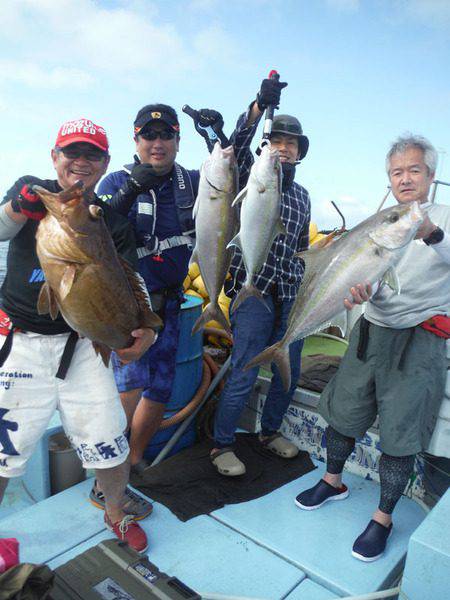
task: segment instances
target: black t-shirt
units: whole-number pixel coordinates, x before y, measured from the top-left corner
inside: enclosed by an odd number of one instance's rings
[[[35,235],[40,222],[28,219],[20,231],[10,240],[7,258],[7,271],[1,290],[1,304],[3,309],[8,315],[15,326],[24,330],[49,335],[72,331],[60,314],[53,322],[49,314],[39,315],[37,311],[37,303],[40,290],[44,281],[44,276],[37,256]],[[125,259],[137,270],[137,258],[135,241],[133,231],[127,219],[115,212],[105,203],[96,196],[91,203],[101,206],[104,211],[104,217],[106,225],[109,229],[118,253]],[[1,204],[5,203],[17,196],[24,184],[37,184],[52,192],[56,193],[62,190],[57,181],[53,180],[42,180],[32,176],[25,176],[18,179],[12,187],[6,194]]]

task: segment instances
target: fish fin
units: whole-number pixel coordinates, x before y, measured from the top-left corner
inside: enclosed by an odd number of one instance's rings
[[[64,273],[59,286],[59,295],[62,301],[66,298],[70,291],[72,287],[75,277],[76,273],[76,269],[75,265],[71,264],[66,266]]]
[[[231,329],[229,324],[226,318],[219,305],[212,302],[210,302],[205,309],[202,314],[197,320],[192,330],[192,335],[196,333],[206,325],[209,321],[214,320],[218,321],[222,326],[227,333],[231,334]]]
[[[50,302],[49,291],[50,289],[47,282],[44,282],[39,293],[37,304],[37,310],[39,315],[48,314],[50,311]]]
[[[253,179],[256,184],[256,188],[258,192],[259,193],[263,194],[266,190],[266,187],[258,178],[254,172],[253,175]]]
[[[304,276],[301,284],[301,288],[305,288],[311,281],[315,277],[322,272],[330,261],[328,250],[328,248],[317,248],[313,247],[313,248],[295,254],[296,257],[301,259],[304,262],[305,268]]]
[[[241,241],[240,239],[240,235],[239,233],[228,243],[226,248],[229,249],[234,246],[235,246],[241,250],[242,251]]]
[[[337,327],[340,331],[343,337],[344,337],[348,329],[348,314],[347,310],[344,310],[338,313],[332,318],[330,322],[330,326]]]
[[[335,230],[330,233],[320,240],[314,244],[312,248],[315,248],[320,249],[328,246],[336,241],[336,239],[342,235],[342,231],[338,230]]]
[[[200,204],[199,197],[198,195],[195,201],[192,213],[194,221],[196,218],[198,213],[199,207],[199,202]]]
[[[267,348],[255,357],[244,367],[244,371],[263,364],[274,362],[278,369],[286,392],[288,391],[291,385],[291,375],[289,351],[289,345],[285,344],[280,341]]]
[[[391,266],[384,274],[382,278],[382,284],[387,284],[396,294],[400,294],[401,289],[401,285],[396,270]]]
[[[136,272],[126,260],[119,256],[119,259],[131,288],[135,299],[140,310],[140,327],[147,327],[159,331],[163,326],[163,322],[159,316],[152,310],[151,301],[144,280],[140,274]]]
[[[233,302],[231,306],[230,312],[233,313],[238,307],[241,304],[249,297],[254,296],[258,298],[262,302],[270,313],[270,309],[262,293],[252,284],[243,286]]]
[[[233,201],[231,206],[233,207],[244,200],[247,194],[247,187],[244,187],[236,196]]]
[[[55,294],[47,282],[44,282],[39,294],[37,305],[38,314],[41,315],[45,314],[49,314],[54,321],[58,315],[59,309]]]
[[[106,368],[108,368],[110,359],[111,351],[111,349],[107,346],[98,342],[94,341],[92,341],[92,345],[97,355],[101,354],[100,355],[104,364]]]
[[[198,264],[198,254],[196,246],[195,246],[191,255],[189,262],[189,266],[190,266],[195,263]]]

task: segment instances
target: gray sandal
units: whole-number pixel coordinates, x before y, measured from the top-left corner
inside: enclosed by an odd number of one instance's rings
[[[230,476],[237,476],[245,474],[246,470],[245,466],[237,457],[231,447],[227,447],[219,450],[210,455],[210,458],[213,465],[221,475]]]
[[[282,436],[282,434],[278,432],[267,438],[263,439],[261,434],[259,434],[259,440],[263,447],[269,450],[278,456],[285,458],[293,458],[298,455],[299,450],[297,446]]]

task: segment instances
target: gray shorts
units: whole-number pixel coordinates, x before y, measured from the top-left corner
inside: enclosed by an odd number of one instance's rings
[[[394,456],[403,456],[415,454],[427,448],[432,435],[444,393],[447,368],[444,339],[418,326],[411,329],[393,329],[370,324],[367,349],[363,360],[357,359],[357,351],[360,335],[360,319],[352,330],[347,351],[336,374],[322,393],[319,405],[320,413],[331,426],[342,434],[351,437],[361,438],[379,415],[380,447],[384,453]]]

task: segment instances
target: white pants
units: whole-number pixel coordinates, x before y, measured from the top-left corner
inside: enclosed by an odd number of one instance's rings
[[[63,427],[85,468],[112,468],[124,462],[129,454],[128,444],[123,432],[126,427],[126,419],[115,384],[112,369],[104,366],[100,357],[96,355],[89,339],[78,339],[72,359],[64,381],[55,377],[67,339],[69,334],[51,335],[18,332],[14,334],[11,352],[0,371],[0,477],[15,477],[24,474],[26,463],[44,432],[55,410],[59,411]],[[4,341],[4,336],[0,336],[0,346]]]

